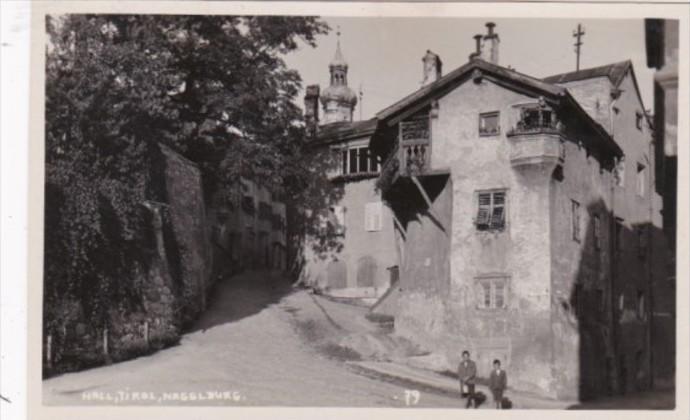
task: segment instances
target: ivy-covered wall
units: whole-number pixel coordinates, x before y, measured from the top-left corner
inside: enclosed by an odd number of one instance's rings
[[[44,293],[43,362],[44,377],[139,356],[177,342],[182,331],[192,323],[205,308],[207,292],[211,286],[210,270],[212,259],[207,231],[200,170],[194,164],[171,149],[161,145],[155,145],[150,152],[147,181],[143,186],[146,199],[141,204],[141,221],[133,248],[139,249],[139,258],[132,260],[129,270],[118,270],[119,281],[113,283],[128,289],[128,293],[108,293],[104,316],[96,318],[92,316],[92,308],[101,291],[77,294],[55,292]],[[46,270],[44,276],[55,275],[61,270]]]

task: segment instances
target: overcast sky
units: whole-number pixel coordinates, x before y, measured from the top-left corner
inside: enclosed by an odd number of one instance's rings
[[[370,118],[377,112],[419,88],[422,77],[422,57],[428,48],[438,54],[443,62],[443,75],[467,62],[468,56],[475,48],[474,34],[486,32],[485,22],[492,21],[497,24],[495,30],[500,36],[499,65],[511,66],[520,72],[536,77],[541,77],[575,70],[575,60],[573,31],[581,22],[585,29],[581,57],[581,69],[603,65],[628,59],[632,60],[646,109],[653,109],[653,72],[646,67],[644,21],[640,19],[634,20],[507,19],[441,18],[361,18],[323,17],[333,29],[328,35],[319,37],[317,48],[304,47],[286,57],[287,64],[301,73],[304,86],[319,83],[322,90],[329,84],[328,64],[334,55],[336,43],[336,28],[340,26],[342,52],[349,64],[349,85],[357,92],[361,84],[364,101],[356,106],[354,118]]]

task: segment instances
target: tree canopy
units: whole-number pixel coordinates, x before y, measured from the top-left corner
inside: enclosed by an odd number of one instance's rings
[[[64,15],[47,18],[46,25],[50,38],[46,53],[46,198],[45,283],[46,300],[63,293],[88,294],[94,303],[93,310],[102,312],[104,305],[98,305],[98,296],[113,302],[112,293],[122,293],[132,259],[139,255],[141,204],[147,194],[147,149],[155,142],[165,143],[192,160],[201,167],[207,193],[214,193],[237,181],[241,175],[260,179],[269,186],[283,184],[286,179],[304,177],[305,169],[298,164],[304,139],[301,111],[294,101],[301,87],[300,74],[286,67],[282,57],[304,44],[315,47],[316,36],[328,32],[328,26],[316,17],[135,15]]]

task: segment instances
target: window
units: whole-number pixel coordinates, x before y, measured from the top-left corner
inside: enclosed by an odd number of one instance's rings
[[[477,193],[478,201],[478,209],[476,221],[477,230],[484,231],[502,231],[505,226],[505,207],[506,191],[488,191]]]
[[[499,111],[484,113],[480,114],[479,119],[479,136],[490,136],[499,134],[500,130],[499,117]]]
[[[625,297],[624,293],[622,293],[619,295],[618,306],[619,311],[621,311],[622,312],[625,308]]]
[[[624,241],[623,234],[624,230],[623,225],[623,219],[617,217],[615,220],[615,242],[616,240],[615,247],[616,251],[620,254],[623,249]]]
[[[552,110],[542,105],[532,105],[521,108],[519,120],[516,125],[516,131],[520,132],[531,131],[538,131],[545,128],[556,128],[557,124],[555,115]]]
[[[329,228],[334,234],[339,235],[343,235],[345,232],[345,208],[342,206],[331,206],[329,209],[328,219],[327,221]]]
[[[604,290],[600,288],[598,288],[595,293],[596,293],[596,301],[598,308],[598,313],[600,320],[603,316],[607,305],[606,304],[604,296]]]
[[[601,248],[601,230],[600,217],[597,213],[593,217],[593,226],[594,246],[596,250],[600,250]]]
[[[242,198],[241,206],[245,213],[252,215],[255,211],[255,203],[253,197],[249,195],[244,195]]]
[[[507,306],[507,277],[488,277],[484,278],[479,278],[477,283],[479,295],[478,298],[478,307],[484,309],[505,309]]]
[[[621,159],[616,162],[615,171],[614,176],[615,174],[616,185],[620,187],[624,187],[625,185],[625,159],[623,156]]]
[[[636,127],[638,130],[642,130],[643,115],[642,112],[638,111],[636,111]]]
[[[638,255],[640,258],[644,258],[646,256],[647,252],[647,240],[646,231],[643,226],[639,226],[637,229],[638,249]]]
[[[352,147],[352,148],[341,150],[341,171],[343,175],[347,174],[368,173],[376,173],[380,171],[380,165],[378,157],[375,154],[371,153],[368,147]]]
[[[365,204],[365,230],[370,232],[375,231],[381,231],[382,227],[382,202],[373,202]]]
[[[646,319],[645,306],[645,295],[643,291],[639,290],[638,289],[637,296],[637,318],[641,320],[642,320]]]
[[[644,164],[638,162],[637,167],[637,193],[640,197],[644,197],[645,193],[646,175],[646,168]]]
[[[580,230],[580,205],[576,200],[571,200],[571,209],[572,231],[573,239],[578,242],[580,241],[580,235],[581,237]]]

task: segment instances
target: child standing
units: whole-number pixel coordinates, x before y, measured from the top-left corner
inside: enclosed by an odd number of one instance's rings
[[[497,410],[498,409],[502,409],[503,394],[507,386],[507,376],[505,371],[501,369],[500,361],[497,359],[493,361],[493,368],[490,375],[489,382],[489,387],[493,395]]]

